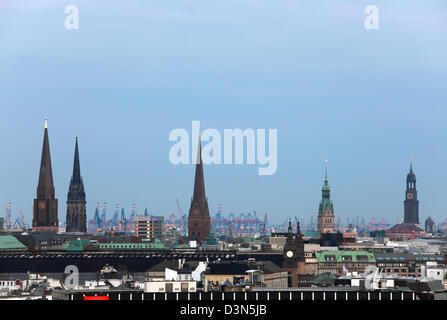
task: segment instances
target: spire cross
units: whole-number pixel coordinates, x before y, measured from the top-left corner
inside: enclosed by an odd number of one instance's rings
[[[47,116],[45,116],[45,129],[49,128],[48,127],[47,120]]]

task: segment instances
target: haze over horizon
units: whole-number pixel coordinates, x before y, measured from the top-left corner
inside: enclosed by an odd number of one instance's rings
[[[21,206],[28,224],[32,218],[31,204],[36,195],[45,119],[47,115],[56,196],[59,200],[59,221],[65,221],[68,186],[72,174],[75,139],[79,135],[80,164],[87,197],[87,217],[92,219],[97,202],[108,202],[108,218],[112,217],[117,202],[129,216],[133,202],[141,215],[146,207],[156,215],[178,215],[176,199],[180,200],[184,214],[188,212],[193,189],[194,165],[172,165],[169,161],[169,133],[178,127],[191,132],[191,121],[201,121],[201,128],[230,129],[278,129],[278,170],[274,176],[258,176],[258,165],[205,165],[205,182],[211,217],[217,212],[218,205],[223,204],[223,215],[256,212],[261,219],[266,212],[271,223],[280,223],[295,215],[307,222],[318,210],[324,176],[324,159],[329,159],[329,181],[336,219],[350,217],[385,219],[393,225],[402,216],[406,176],[413,155],[422,223],[429,215],[438,223],[447,218],[443,182],[447,180],[445,139],[447,135],[446,119],[447,41],[447,3],[433,0],[411,5],[404,1],[333,1],[263,0],[234,0],[210,3],[204,0],[159,2],[130,0],[125,9],[118,9],[117,1],[45,1],[38,4],[32,1],[7,1],[0,3],[0,104],[4,119],[0,131],[0,145],[3,151],[0,161],[0,205],[12,201],[14,221]],[[64,28],[64,7],[70,3],[80,7],[80,30],[70,31]],[[380,10],[380,30],[366,30],[364,7],[374,3]]]

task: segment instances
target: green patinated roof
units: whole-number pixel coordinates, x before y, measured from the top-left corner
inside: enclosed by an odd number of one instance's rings
[[[312,230],[307,230],[309,231],[305,231],[303,235],[303,237],[314,237],[319,236],[319,235],[318,231]]]
[[[348,251],[330,251],[316,252],[316,256],[319,262],[335,262],[339,263],[348,262],[364,262],[375,263],[376,261],[374,254],[366,251],[352,251],[346,250]]]
[[[324,184],[322,190],[325,191],[330,191],[330,187],[328,183],[327,165],[326,163],[325,171],[325,175]]]
[[[218,246],[219,244],[214,234],[215,233],[210,232],[204,244],[203,245],[204,247],[209,246]]]
[[[27,247],[24,245],[13,236],[7,235],[3,236],[0,236],[0,250],[9,249],[24,249]]]

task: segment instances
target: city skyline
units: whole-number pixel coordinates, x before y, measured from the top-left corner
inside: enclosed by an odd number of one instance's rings
[[[107,219],[111,218],[115,209],[115,207],[119,202],[94,201],[92,208],[87,209],[87,219],[89,220],[93,219],[97,203],[100,203],[102,211],[104,202],[107,203],[108,213]],[[360,219],[385,218],[386,222],[392,225],[394,221],[391,220],[385,216],[370,217],[361,215],[353,216],[344,216],[344,218],[351,219],[352,224],[352,218],[356,217]],[[325,176],[323,184],[322,182],[323,190],[328,187],[328,159],[324,159],[324,164]],[[79,169],[79,165],[80,161],[79,158],[78,141],[78,137],[76,134],[75,157],[75,168]],[[44,141],[44,145],[47,146],[48,142],[46,139],[48,139],[47,134],[48,126],[47,117],[45,117],[45,122],[44,129],[45,127]],[[272,224],[276,224],[283,223],[285,219],[286,221],[292,216],[287,217],[282,220],[272,220],[276,217],[269,216],[269,220]],[[136,203],[132,201],[127,209],[126,205],[119,205],[120,212],[123,208],[129,215],[130,211],[129,208]],[[257,210],[256,208],[251,211],[227,212],[228,213],[223,212],[223,216],[227,216],[231,213],[238,215],[240,213],[247,213],[252,212]],[[307,218],[317,219],[317,211],[315,214],[307,216],[299,216],[300,220],[303,221]],[[143,215],[145,210],[149,207],[138,207],[137,214]],[[65,222],[64,215],[61,216],[58,210],[58,216],[60,223]],[[412,174],[413,161],[415,160],[411,157],[409,169]],[[178,213],[174,211],[167,214],[161,213],[161,215],[166,216],[173,214],[177,217]],[[399,215],[397,222],[401,221],[403,217],[403,212],[401,217]],[[214,165],[206,165],[202,163],[201,166],[210,167]],[[217,211],[217,206],[215,212],[211,214],[212,218]],[[337,222],[340,217],[336,215],[335,219]],[[149,208],[151,214],[157,215],[157,213],[153,213],[151,209]],[[55,193],[56,194],[55,198],[58,199],[57,192],[57,187]],[[72,179],[70,179],[70,191],[71,189]],[[347,223],[343,219],[342,224],[344,225]],[[83,179],[82,175],[77,179]],[[63,202],[66,207],[66,201],[64,200]],[[187,212],[183,208],[184,214]],[[377,219],[376,223],[379,223],[379,219]],[[426,219],[421,219],[421,224],[422,222]],[[51,146],[51,137],[49,143]],[[199,146],[199,151],[201,150],[201,146]],[[440,223],[443,221],[439,221],[436,223]],[[370,221],[365,221],[367,224]],[[15,220],[15,217],[11,220]],[[24,207],[19,207],[22,209]],[[264,214],[262,212],[261,216]],[[79,171],[77,174],[79,175]],[[26,217],[26,213],[24,216]],[[203,145],[203,143],[200,144]]]
[[[110,216],[116,202],[129,213],[133,202],[141,214],[147,208],[157,215],[177,214],[176,198],[180,200],[183,211],[187,212],[193,190],[194,164],[173,166],[169,161],[169,132],[176,128],[189,129],[193,120],[201,121],[203,128],[261,128],[278,130],[278,170],[274,176],[259,177],[255,165],[211,165],[204,168],[211,216],[223,205],[224,214],[256,211],[262,217],[266,212],[271,222],[278,223],[295,216],[308,220],[318,212],[324,175],[324,159],[329,159],[329,177],[335,217],[386,218],[391,225],[404,214],[405,182],[411,155],[418,178],[421,223],[430,215],[437,224],[445,219],[446,211],[442,185],[446,179],[444,139],[447,135],[445,103],[447,96],[442,84],[446,81],[445,43],[441,41],[447,25],[446,8],[438,1],[410,5],[405,1],[377,1],[380,11],[380,29],[372,31],[364,28],[366,1],[321,2],[317,4],[288,1],[273,3],[262,1],[228,1],[223,4],[197,1],[191,6],[176,0],[169,3],[130,1],[118,10],[117,1],[102,2],[74,1],[61,3],[50,0],[40,4],[18,1],[2,1],[0,16],[0,85],[0,104],[5,120],[0,128],[0,145],[4,153],[0,160],[0,205],[12,201],[14,218],[21,206],[28,223],[32,216],[31,204],[36,192],[44,117],[48,115],[54,180],[59,206],[58,215],[61,222],[65,220],[67,194],[73,166],[73,142],[77,134],[87,203],[87,217],[91,220],[97,202],[108,202]],[[80,7],[80,30],[65,30],[65,6],[72,3]]]

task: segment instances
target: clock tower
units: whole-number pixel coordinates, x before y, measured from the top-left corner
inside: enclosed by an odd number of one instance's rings
[[[411,162],[410,167],[410,171],[407,176],[406,183],[406,188],[404,206],[404,223],[419,224],[419,202],[417,198],[416,181],[416,177],[413,171],[412,164]]]
[[[288,287],[298,287],[298,264],[297,245],[293,235],[291,221],[289,221],[289,225],[288,230],[286,241],[284,248],[284,258],[282,268],[286,270],[289,276],[288,279]]]
[[[33,212],[33,220],[32,225],[34,230],[39,231],[58,231],[58,201],[55,197],[55,190],[53,182],[52,170],[48,134],[47,120],[45,118],[45,126],[40,171],[37,192],[37,196],[33,203],[34,207]]]
[[[324,183],[322,189],[322,200],[319,205],[318,222],[318,232],[320,236],[326,233],[333,233],[334,231],[335,220],[333,204],[331,200],[330,193],[330,187],[328,181],[327,164],[327,160],[325,160],[325,176]]]

